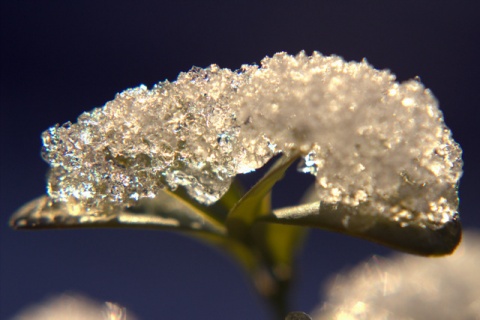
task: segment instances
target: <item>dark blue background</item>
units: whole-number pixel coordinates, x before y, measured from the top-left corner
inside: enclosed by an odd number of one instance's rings
[[[75,119],[82,112],[102,105],[120,91],[143,83],[149,86],[165,79],[174,80],[180,71],[186,71],[193,65],[204,67],[212,63],[235,69],[242,64],[258,62],[265,56],[282,50],[294,54],[303,49],[310,53],[314,50],[327,54],[339,54],[349,61],[365,58],[378,69],[390,68],[402,81],[419,75],[438,98],[447,123],[464,149],[465,171],[461,186],[461,215],[465,227],[479,227],[480,135],[480,64],[480,12],[476,1],[320,1],[246,1],[238,5],[233,1],[83,1],[1,1],[1,131],[0,254],[0,319],[7,319],[24,306],[53,294],[71,291],[83,293],[101,301],[107,300],[119,302],[136,313],[140,319],[265,319],[269,316],[239,268],[221,253],[183,236],[164,232],[129,230],[104,230],[15,232],[7,227],[8,217],[22,204],[44,193],[46,165],[39,156],[41,132],[53,124]],[[316,230],[310,236],[299,260],[299,281],[294,291],[294,308],[309,311],[320,301],[320,284],[328,277],[374,254],[388,254],[389,250],[360,240]],[[310,178],[291,172],[274,194],[276,207],[295,203]],[[246,176],[245,181],[250,184],[256,177]]]

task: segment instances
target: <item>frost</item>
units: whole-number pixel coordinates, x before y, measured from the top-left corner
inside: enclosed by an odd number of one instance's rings
[[[448,257],[435,259],[418,257],[410,255],[397,255],[390,259],[380,259],[376,257],[346,274],[334,276],[327,288],[326,301],[314,314],[313,319],[320,320],[325,319],[334,320],[347,319],[370,320],[393,319],[456,319],[461,320],[478,319],[480,312],[480,276],[478,272],[478,266],[480,262],[480,233],[471,231],[465,232],[463,241],[453,255]]]
[[[154,197],[164,185],[174,190],[178,186],[184,186],[192,197],[203,203],[213,203],[228,189],[232,178],[238,173],[254,169],[264,164],[273,152],[256,162],[260,155],[246,154],[245,147],[238,137],[240,125],[230,104],[236,92],[245,82],[247,76],[241,72],[233,72],[213,65],[206,69],[195,68],[188,72],[180,74],[177,81],[173,83],[167,81],[160,83],[150,90],[143,86],[120,93],[103,107],[81,115],[76,124],[68,124],[51,128],[43,134],[44,148],[43,156],[51,165],[48,191],[51,197],[59,201],[68,201],[70,197],[95,206],[99,203],[115,203],[132,204],[141,198]]]
[[[43,158],[52,165],[48,183],[48,193],[55,202],[76,200],[93,209],[105,204],[128,206],[145,197],[154,197],[161,188],[174,189],[182,185],[191,196],[201,203],[210,204],[218,200],[227,190],[234,176],[260,168],[275,154],[301,152],[305,157],[299,171],[316,175],[318,195],[322,201],[357,206],[367,214],[372,211],[390,215],[395,219],[417,220],[424,224],[440,224],[454,216],[458,207],[456,189],[462,171],[461,152],[444,123],[435,98],[418,80],[398,84],[390,72],[376,70],[365,62],[347,62],[336,56],[325,57],[315,51],[311,57],[302,52],[296,56],[280,53],[263,60],[260,67],[244,65],[236,72],[213,65],[205,69],[195,68],[186,73],[181,73],[175,82],[161,82],[149,90],[143,86],[120,93],[103,107],[81,115],[76,123],[52,127],[43,134],[44,147]]]

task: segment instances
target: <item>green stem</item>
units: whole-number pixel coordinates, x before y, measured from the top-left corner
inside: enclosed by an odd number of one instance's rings
[[[267,267],[264,267],[256,272],[253,280],[258,293],[270,308],[271,309],[274,320],[283,320],[288,312],[289,306],[288,300],[290,285],[290,280],[282,280],[275,276],[273,270]]]

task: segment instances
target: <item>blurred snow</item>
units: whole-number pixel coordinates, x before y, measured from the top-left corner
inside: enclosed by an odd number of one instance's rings
[[[34,305],[28,307],[11,320],[98,320],[136,320],[132,315],[127,315],[126,309],[116,304],[109,302],[101,304],[82,296],[76,295],[66,295],[66,294],[51,298],[40,304]]]
[[[387,319],[392,320],[423,319],[448,320],[446,319],[469,320],[480,319],[480,233],[476,231],[467,231],[460,246],[453,255],[441,258],[425,258],[411,255],[399,254],[387,259],[375,256],[369,261],[357,267],[345,274],[340,274],[331,279],[326,289],[326,300],[314,313],[314,319],[319,320],[327,319],[340,320],[359,319],[380,320]]]

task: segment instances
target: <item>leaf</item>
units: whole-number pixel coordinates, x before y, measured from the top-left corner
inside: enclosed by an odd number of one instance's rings
[[[295,311],[297,312],[291,312],[286,316],[285,320],[312,320],[312,318],[307,314],[303,312]]]
[[[255,226],[254,231],[255,242],[262,252],[262,255],[272,270],[273,275],[280,281],[289,281],[293,274],[293,265],[297,250],[305,237],[307,229],[303,227],[286,225],[269,223],[260,223]]]
[[[257,217],[269,213],[271,209],[269,194],[274,185],[282,178],[289,167],[299,156],[299,154],[294,154],[289,157],[284,156],[277,161],[262,179],[261,179],[236,203],[230,211],[227,217],[226,224],[230,235],[239,239],[246,240],[250,237],[250,229]]]
[[[163,190],[154,198],[145,198],[139,201],[135,206],[124,209],[115,209],[108,212],[99,212],[90,210],[80,202],[74,201],[67,203],[53,203],[48,196],[43,196],[31,201],[18,210],[12,217],[10,221],[10,226],[15,229],[90,228],[96,227],[141,228],[193,230],[198,230],[216,233],[225,234],[224,221],[229,210],[243,195],[243,188],[235,179],[230,188],[218,202],[211,206],[203,205],[191,198],[182,187],[178,188],[174,191]]]
[[[441,226],[435,228],[422,225],[413,221],[407,224],[396,221],[382,214],[376,214],[368,215],[359,213],[357,208],[338,204],[333,205],[315,202],[303,205],[275,210],[270,215],[262,217],[262,221],[301,226],[314,227],[342,233],[372,241],[404,252],[427,256],[438,256],[452,253],[460,242],[461,236],[461,224],[457,215]]]
[[[283,315],[287,308],[287,298],[290,286],[290,282],[293,271],[293,263],[296,250],[305,231],[305,228],[287,226],[264,223],[255,224],[258,218],[271,213],[271,191],[274,185],[282,178],[289,167],[300,155],[294,154],[288,157],[284,156],[277,161],[261,180],[257,182],[232,209],[227,218],[227,226],[229,235],[247,245],[257,257],[260,268],[251,274],[253,280],[259,293],[265,297],[279,313]]]
[[[10,225],[16,229],[53,229],[76,228],[142,228],[208,232],[221,235],[226,233],[225,227],[209,214],[192,205],[176,194],[168,191],[163,191],[153,199],[142,199],[137,206],[130,208],[113,210],[109,212],[91,213],[79,202],[53,203],[47,196],[43,196],[28,203],[17,211],[10,220]]]
[[[245,191],[243,187],[237,179],[234,179],[229,189],[219,200],[219,201],[212,205],[211,207],[220,206],[224,209],[226,214],[228,214],[228,213],[233,206],[244,196],[245,192]],[[227,219],[225,215],[224,220]]]
[[[10,219],[10,226],[15,229],[60,229],[83,228],[130,228],[149,229],[185,232],[195,238],[227,252],[243,266],[248,273],[253,273],[258,268],[256,259],[250,250],[239,242],[227,237],[224,224],[218,221],[222,215],[221,210],[225,211],[227,205],[240,197],[242,189],[238,183],[234,183],[232,188],[225,194],[226,199],[221,199],[218,206],[203,206],[189,197],[184,190],[177,189],[175,192],[165,191],[159,194],[153,199],[142,199],[135,207],[96,215],[89,213],[78,203],[52,203],[46,195],[31,201],[18,210]]]

